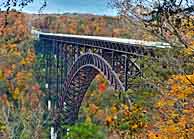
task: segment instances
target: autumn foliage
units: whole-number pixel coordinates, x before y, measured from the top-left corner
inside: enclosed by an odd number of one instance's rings
[[[32,25],[36,28],[34,29],[40,30],[44,32],[53,32],[71,34],[86,35],[103,36],[116,37],[120,37],[138,39],[152,40],[156,40],[155,36],[151,35],[150,33],[145,31],[141,25],[135,25],[132,23],[125,22],[122,18],[118,17],[101,16],[97,16],[88,14],[74,14],[54,15],[49,15],[45,14],[38,18],[38,17],[34,20],[32,21]]]
[[[35,52],[33,46],[33,42],[28,35],[30,35],[29,30],[26,19],[24,14],[13,11],[9,12],[10,13],[2,12],[0,14],[0,24],[1,22],[0,31],[0,38],[1,36],[0,45],[0,108],[0,121],[2,121],[2,126],[0,126],[0,132],[4,131],[3,134],[6,138],[17,136],[20,138],[31,138],[32,135],[25,133],[30,131],[36,139],[40,137],[40,127],[34,130],[33,131],[32,125],[26,123],[26,121],[33,121],[33,113],[36,113],[36,117],[42,118],[40,112],[42,109],[40,106],[40,99],[42,95],[40,88],[35,79],[33,74],[33,66],[35,62]],[[21,126],[25,126],[26,128],[24,131]],[[39,120],[36,121],[39,126]],[[22,129],[16,131],[18,128]],[[13,126],[16,124],[18,126]]]
[[[194,136],[194,106],[194,76],[193,69],[194,65],[193,60],[193,29],[184,28],[186,37],[190,44],[190,48],[180,49],[180,53],[173,56],[167,53],[162,53],[164,59],[148,64],[149,58],[141,58],[145,66],[144,77],[140,77],[139,79],[153,84],[159,88],[158,90],[147,88],[140,89],[132,88],[125,92],[117,92],[110,87],[107,80],[101,75],[98,75],[92,83],[84,99],[79,115],[83,122],[99,124],[106,130],[110,139],[115,136],[119,139],[141,138],[142,139],[192,139]],[[5,132],[7,137],[13,135],[26,139],[31,139],[33,134],[34,139],[42,139],[41,135],[42,131],[43,116],[45,111],[41,105],[43,93],[40,86],[35,79],[35,72],[33,68],[36,58],[35,51],[33,47],[33,41],[29,40],[30,36],[28,22],[25,14],[13,11],[8,14],[5,12],[0,12],[0,38],[1,36],[0,50],[0,132]],[[127,34],[129,27],[118,24],[119,18],[113,17],[84,15],[82,19],[78,16],[43,15],[40,19],[33,20],[33,26],[37,29],[45,31],[76,34],[95,35],[118,37],[130,37],[130,34]],[[149,40],[152,36],[144,32],[144,34],[137,35],[138,38],[145,38]],[[17,131],[17,135],[12,131],[25,126],[28,130]],[[131,99],[133,103],[132,106],[126,103],[126,99]],[[175,54],[175,48],[171,48]],[[171,34],[165,34],[169,36],[169,40]]]
[[[194,73],[190,75],[176,75],[171,77],[168,81],[170,88],[169,92],[165,93],[156,104],[156,108],[157,107],[160,114],[160,117],[158,121],[154,125],[157,130],[153,133],[157,134],[158,138],[163,139],[167,138],[178,139],[189,139],[193,137],[194,135],[194,124],[193,126],[194,120],[193,121],[194,113],[194,109],[193,105],[194,105],[193,99],[194,87]],[[150,136],[154,136],[152,131]]]
[[[6,12],[0,12],[0,37],[6,38],[7,40],[14,39],[16,41],[20,41],[26,39],[29,35],[29,29],[26,16],[22,13],[16,12],[17,11],[12,11],[8,13]]]

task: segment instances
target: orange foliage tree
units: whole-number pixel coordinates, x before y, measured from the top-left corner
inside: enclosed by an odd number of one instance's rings
[[[38,84],[37,84],[35,79],[33,75],[33,65],[35,61],[35,54],[33,46],[33,41],[29,39],[29,32],[27,22],[24,14],[13,11],[8,14],[4,12],[0,13],[0,16],[4,22],[3,26],[1,26],[0,30],[1,34],[0,52],[0,82],[1,86],[0,91],[0,119],[6,126],[5,132],[7,138],[14,137],[18,136],[22,138],[36,138],[36,139],[40,138],[40,128],[34,129],[30,123],[29,125],[29,121],[36,123],[36,125],[40,127],[42,116],[42,109],[40,101],[42,94]],[[35,120],[33,116],[36,112],[37,119]],[[21,128],[26,126],[26,129]],[[17,131],[16,129],[22,129]],[[27,133],[31,132],[31,134]]]
[[[24,14],[15,11],[14,11],[7,12],[0,12],[0,37],[4,38],[8,40],[20,41],[28,38],[29,36],[29,29],[27,21]]]

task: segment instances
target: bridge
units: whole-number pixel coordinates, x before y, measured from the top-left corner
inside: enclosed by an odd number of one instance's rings
[[[120,91],[126,91],[130,87],[130,83],[128,79],[132,79],[142,75],[141,67],[136,63],[136,59],[141,58],[147,56],[155,58],[156,57],[154,53],[155,46],[163,48],[170,47],[168,43],[154,42],[150,42],[126,39],[105,37],[93,36],[84,36],[76,35],[60,34],[46,33],[35,31],[32,32],[38,37],[38,42],[36,46],[36,50],[37,54],[41,56],[43,60],[41,65],[39,65],[39,71],[43,70],[45,76],[39,80],[43,80],[45,84],[45,87],[50,97],[51,96],[56,96],[56,102],[49,102],[48,107],[52,107],[59,108],[59,113],[63,115],[63,123],[67,124],[71,124],[75,123],[78,117],[79,109],[81,105],[83,98],[92,81],[99,73],[103,75],[107,79],[109,83],[115,90]]]

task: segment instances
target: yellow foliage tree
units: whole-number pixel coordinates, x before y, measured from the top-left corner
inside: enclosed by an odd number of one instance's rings
[[[149,132],[150,138],[154,136],[158,136],[159,138],[174,139],[190,139],[194,137],[194,107],[193,108],[194,102],[194,73],[190,75],[175,75],[171,77],[168,81],[168,86],[169,84],[170,89],[167,93],[163,95],[157,103],[156,106],[158,108],[160,115],[159,121],[155,123],[155,128],[159,130],[159,132]]]

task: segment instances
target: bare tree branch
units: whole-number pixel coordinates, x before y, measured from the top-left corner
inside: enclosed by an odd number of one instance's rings
[[[109,3],[111,3],[113,7],[115,7],[120,15],[124,15],[126,17],[130,17],[132,16],[139,21],[144,23],[145,26],[152,32],[156,32],[166,40],[164,41],[170,42],[170,44],[174,44],[177,46],[183,46],[187,48],[190,44],[189,40],[185,40],[186,36],[181,34],[184,34],[185,28],[184,28],[186,24],[189,25],[191,24],[187,23],[186,22],[186,21],[190,22],[190,23],[194,21],[193,14],[194,16],[194,0],[162,0],[164,1],[158,0],[113,0]],[[169,39],[169,38],[165,36],[164,31],[168,31],[174,39],[167,40]]]
[[[22,9],[30,4],[31,4],[35,1],[33,0],[1,0],[0,3],[0,8],[6,9],[7,13],[8,12],[13,8],[17,8],[19,7],[22,11]],[[39,12],[40,12],[45,8],[47,4],[47,0],[44,0],[40,1],[40,8]]]

